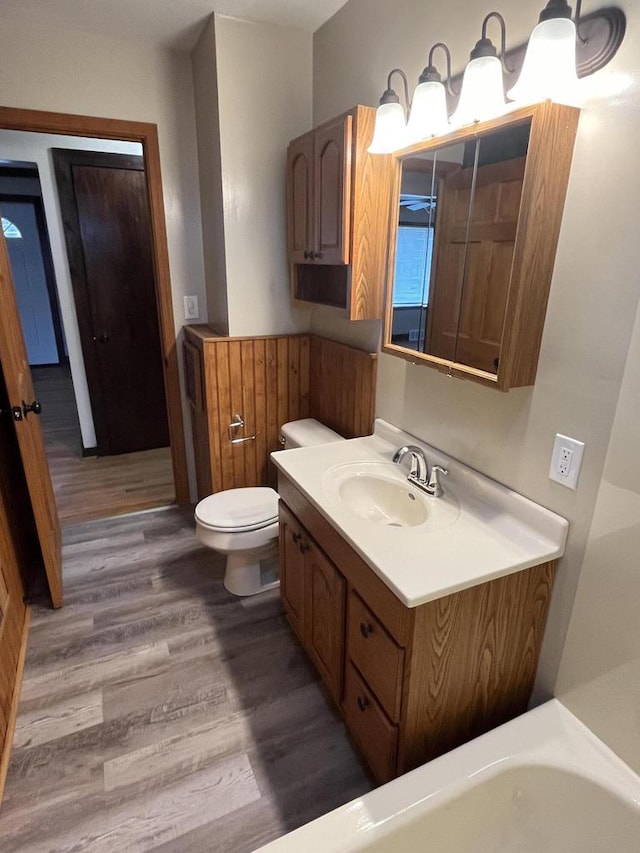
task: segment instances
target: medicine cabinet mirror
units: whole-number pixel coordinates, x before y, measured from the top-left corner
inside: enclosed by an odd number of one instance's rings
[[[457,376],[467,377],[502,390],[534,383],[536,368],[579,111],[547,102],[406,150],[395,157],[395,186],[390,226],[390,244],[384,350]]]

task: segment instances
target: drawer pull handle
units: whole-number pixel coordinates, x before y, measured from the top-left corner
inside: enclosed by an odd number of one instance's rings
[[[360,622],[360,630],[362,635],[365,639],[369,637],[374,631],[374,626],[367,622]]]
[[[360,711],[364,712],[370,703],[367,697],[357,696],[357,703]]]
[[[303,535],[297,532],[292,532],[292,539],[294,543],[294,544],[298,544],[301,540]]]
[[[304,543],[300,545],[300,551],[303,555],[311,550],[311,546],[308,543]]]

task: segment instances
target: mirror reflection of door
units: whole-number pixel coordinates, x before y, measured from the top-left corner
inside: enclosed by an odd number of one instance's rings
[[[401,348],[495,374],[498,368],[530,131],[530,122],[490,132],[482,136],[412,154],[401,161],[401,177],[391,313],[390,343]]]
[[[493,132],[478,140],[478,158],[467,248],[467,256],[458,330],[454,357],[454,361],[491,373],[496,373],[498,369],[504,319],[509,287],[530,130],[530,124]]]

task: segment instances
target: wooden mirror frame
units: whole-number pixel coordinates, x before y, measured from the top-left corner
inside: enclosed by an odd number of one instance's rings
[[[30,132],[36,132],[136,142],[142,145],[150,210],[156,294],[159,327],[163,358],[163,368],[176,502],[181,505],[190,504],[190,499],[180,385],[176,334],[174,321],[162,184],[157,126],[150,123],[5,107],[0,107],[0,129]]]
[[[579,114],[578,109],[547,101],[510,112],[501,117],[457,130],[449,134],[415,144],[395,153],[392,159],[393,181],[390,210],[387,273],[382,351],[402,358],[415,364],[424,364],[452,376],[469,379],[502,391],[534,384],[541,341]],[[391,342],[398,208],[402,176],[402,162],[405,158],[456,143],[474,140],[494,130],[522,124],[531,121],[530,136],[500,349],[500,358],[497,373],[491,373],[454,361],[407,349]]]

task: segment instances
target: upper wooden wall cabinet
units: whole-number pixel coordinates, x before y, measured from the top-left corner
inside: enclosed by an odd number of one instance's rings
[[[380,319],[383,312],[383,295],[386,266],[391,157],[366,153],[373,134],[375,109],[359,106],[292,141],[288,147],[287,164],[288,248],[293,299],[347,309],[349,320]]]
[[[407,149],[395,157],[395,182],[392,196],[384,351],[503,391],[534,384],[579,114],[579,110],[548,101]]]

